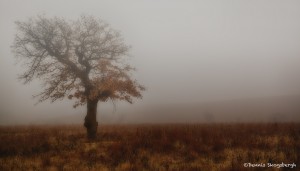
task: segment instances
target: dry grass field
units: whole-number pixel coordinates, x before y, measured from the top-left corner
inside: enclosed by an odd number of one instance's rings
[[[214,170],[234,170],[238,171],[249,170],[281,170],[290,169],[285,167],[280,169],[276,167],[268,167],[267,163],[277,164],[286,163],[294,163],[298,165],[291,170],[299,170],[300,164],[300,123],[271,123],[267,124],[247,123],[243,124],[184,124],[162,125],[108,125],[99,127],[98,135],[98,139],[92,142],[87,141],[84,128],[80,126],[40,126],[0,127],[0,170],[100,170],[131,171],[156,170],[160,171],[169,170],[175,171]],[[244,163],[248,164],[266,164],[265,167],[244,167]]]

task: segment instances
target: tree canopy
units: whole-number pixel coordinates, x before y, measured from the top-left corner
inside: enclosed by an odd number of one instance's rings
[[[131,78],[131,73],[135,69],[126,63],[126,57],[130,48],[125,43],[119,32],[114,30],[106,23],[91,16],[82,16],[76,21],[67,20],[58,17],[48,18],[44,16],[39,16],[28,19],[24,22],[16,21],[18,31],[12,48],[16,56],[22,60],[26,66],[26,70],[19,78],[26,84],[37,78],[43,81],[44,89],[37,96],[40,102],[49,99],[53,101],[67,97],[70,99],[76,99],[75,106],[86,104],[88,100],[94,101],[123,100],[132,103],[134,98],[142,98],[141,92],[146,89],[135,80]]]

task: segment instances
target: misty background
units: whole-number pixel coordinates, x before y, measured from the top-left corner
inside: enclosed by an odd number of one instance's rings
[[[0,0],[0,125],[25,124],[82,123],[86,112],[85,106],[73,109],[73,102],[67,99],[52,103],[48,101],[35,105],[38,99],[33,99],[32,95],[39,93],[42,89],[41,82],[36,80],[26,86],[16,79],[23,70],[21,65],[17,64],[10,47],[13,42],[16,31],[15,20],[23,21],[39,14],[44,14],[48,17],[56,16],[74,20],[83,14],[92,15],[105,21],[115,29],[120,31],[126,43],[132,47],[128,61],[138,69],[133,75],[140,83],[146,86],[147,90],[143,95],[143,100],[136,100],[133,105],[118,101],[115,112],[110,102],[98,104],[98,122],[103,123],[146,123],[182,122],[257,121],[300,121],[300,1],[294,0],[254,0],[250,1],[236,0],[223,1],[219,0],[191,0],[187,1],[173,0],[150,1],[142,0],[103,0],[99,1],[93,0],[84,1],[32,0],[25,1],[17,0]]]

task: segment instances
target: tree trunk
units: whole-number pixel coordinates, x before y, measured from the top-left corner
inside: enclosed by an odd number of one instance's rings
[[[87,135],[88,139],[92,140],[96,138],[97,129],[98,123],[96,119],[97,111],[97,106],[98,100],[88,100],[87,103],[87,114],[85,118],[84,125],[86,127],[87,131]]]

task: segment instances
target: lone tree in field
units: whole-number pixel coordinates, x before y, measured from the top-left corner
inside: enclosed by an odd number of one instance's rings
[[[118,32],[112,29],[109,25],[102,21],[90,16],[83,16],[75,21],[68,21],[62,18],[47,18],[44,16],[38,16],[23,22],[16,22],[18,30],[12,47],[16,57],[23,59],[27,70],[19,77],[25,84],[30,82],[35,78],[42,80],[44,87],[43,91],[37,95],[39,98],[39,102],[49,99],[53,102],[59,99],[66,97],[70,99],[76,99],[74,107],[87,104],[87,112],[84,123],[87,130],[88,139],[95,139],[98,125],[96,119],[98,101],[104,102],[108,100],[124,100],[132,104],[132,98],[142,98],[141,93],[145,88],[130,77],[130,72],[135,69],[125,63],[124,57],[128,56],[129,46],[125,45],[123,40]]]

